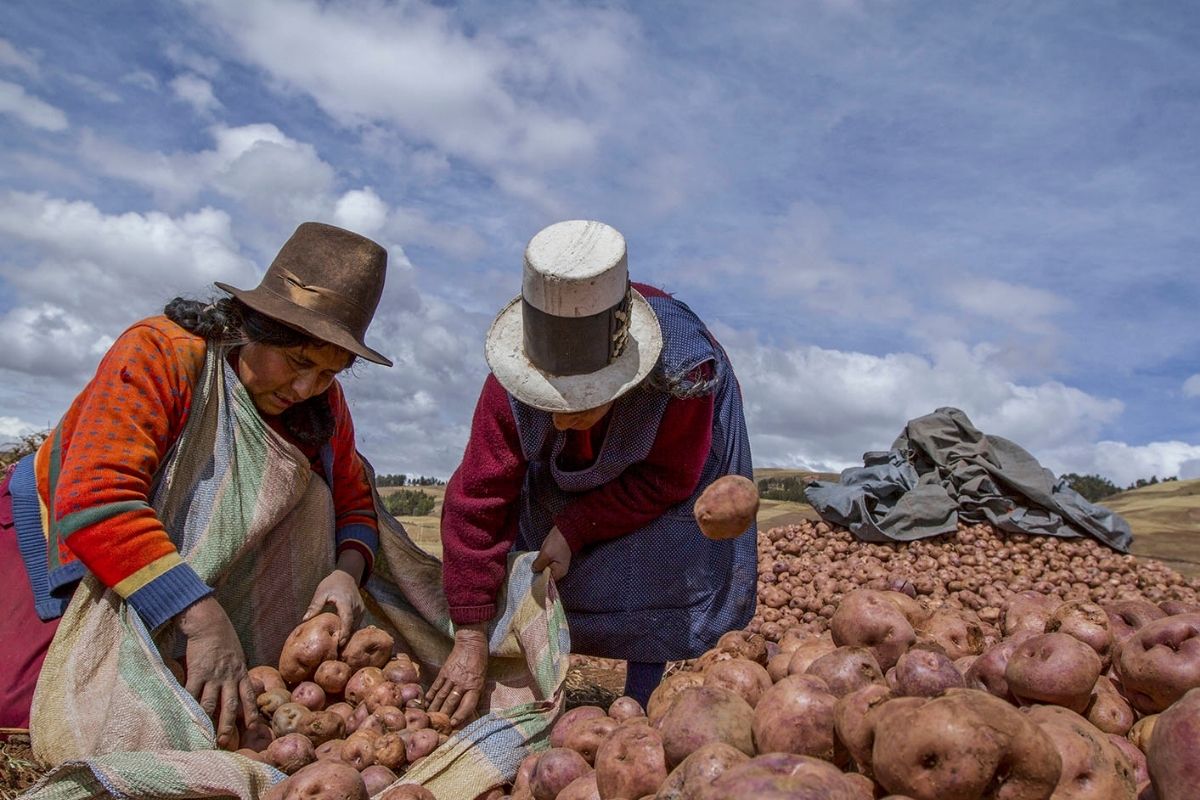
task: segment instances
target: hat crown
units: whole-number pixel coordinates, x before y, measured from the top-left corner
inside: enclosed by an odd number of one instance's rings
[[[563,317],[587,317],[601,312],[620,302],[628,290],[628,271],[625,239],[619,231],[601,222],[582,220],[568,220],[551,225],[534,236],[525,250],[522,286],[522,298],[533,307],[548,314]]]

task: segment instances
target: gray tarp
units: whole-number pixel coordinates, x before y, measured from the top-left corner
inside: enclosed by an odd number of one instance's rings
[[[859,538],[871,542],[906,541],[955,532],[959,519],[969,524],[989,522],[1002,531],[1072,537],[1087,534],[1120,551],[1127,552],[1133,536],[1127,521],[1108,509],[1092,504],[1038,463],[1030,453],[1007,439],[980,433],[961,410],[948,407],[909,421],[888,452],[866,452],[863,467],[844,470],[838,483],[814,481],[806,488],[806,497],[823,519],[846,527]]]

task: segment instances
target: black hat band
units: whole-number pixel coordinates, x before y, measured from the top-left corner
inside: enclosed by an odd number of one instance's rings
[[[526,356],[533,365],[550,375],[567,376],[596,372],[612,363],[624,350],[628,337],[630,323],[631,291],[628,285],[626,291],[620,302],[596,314],[582,317],[566,317],[549,314],[535,307],[522,296],[523,344]]]

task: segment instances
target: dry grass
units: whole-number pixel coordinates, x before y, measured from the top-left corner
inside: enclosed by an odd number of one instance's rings
[[[11,800],[31,786],[47,771],[35,762],[26,737],[5,742],[0,742],[0,800]]]
[[[1135,534],[1133,551],[1136,555],[1163,561],[1181,573],[1190,576],[1200,576],[1200,479],[1183,481],[1171,481],[1124,492],[1103,500],[1101,504],[1122,515],[1130,524]]]

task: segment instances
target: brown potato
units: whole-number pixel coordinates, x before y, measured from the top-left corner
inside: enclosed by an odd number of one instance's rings
[[[716,647],[731,652],[735,657],[744,658],[759,664],[765,666],[768,660],[769,643],[763,636],[744,630],[733,630],[725,633],[718,640]]]
[[[263,665],[250,668],[247,672],[256,696],[272,689],[287,689],[286,683],[276,668],[270,666]]]
[[[1127,736],[1134,745],[1144,753],[1148,753],[1153,730],[1157,723],[1160,716],[1159,714],[1151,714],[1143,717],[1136,722],[1131,728]]]
[[[401,686],[387,681],[383,681],[371,687],[362,699],[371,713],[375,713],[379,708],[388,706],[403,707],[406,702]]]
[[[613,798],[638,798],[645,794],[654,793],[668,776],[662,735],[645,725],[621,726],[601,744],[595,760],[595,771],[598,794],[602,800]]]
[[[700,746],[672,771],[658,789],[655,800],[685,800],[694,796],[702,787],[707,786],[731,766],[749,760],[749,756],[736,748],[722,742],[715,742]]]
[[[286,639],[280,656],[279,673],[287,683],[294,684],[310,679],[319,665],[324,661],[336,659],[341,627],[340,619],[335,613],[325,612],[318,615],[296,627]]]
[[[386,790],[384,794],[380,795],[376,800],[437,800],[437,798],[425,787],[414,784],[401,784]]]
[[[356,732],[347,737],[342,746],[340,755],[340,759],[360,771],[375,762],[375,749],[374,744],[377,737],[373,737],[360,732]]]
[[[875,711],[887,705],[887,713],[894,713],[905,708],[917,707],[924,702],[924,698],[904,698],[894,703],[888,704],[895,697],[887,687],[879,684],[869,684],[837,700],[834,711],[834,725],[837,742],[848,751],[850,757],[860,772],[870,775],[872,751],[874,743],[874,729],[880,716]]]
[[[934,697],[951,688],[960,688],[965,685],[963,677],[948,656],[943,653],[918,648],[914,648],[901,655],[895,666],[895,688],[898,695],[906,696]]]
[[[559,792],[554,800],[601,800],[597,783],[597,774],[593,771],[577,778]]]
[[[345,720],[335,712],[326,710],[314,712],[304,720],[298,731],[308,737],[316,746],[330,740],[342,738],[345,734]]]
[[[723,540],[736,538],[748,530],[754,522],[759,506],[759,498],[757,488],[752,480],[740,475],[726,475],[714,481],[705,488],[694,504],[694,517],[702,533],[710,539]]]
[[[1061,604],[1054,598],[1036,591],[1027,590],[1018,593],[1010,598],[1002,616],[1002,631],[1005,637],[1010,637],[1023,631],[1033,635],[1045,633],[1045,626],[1056,608]]]
[[[256,703],[260,712],[269,719],[279,707],[292,702],[291,696],[291,692],[284,687],[276,687],[259,694],[256,699]]]
[[[341,653],[341,660],[348,664],[353,672],[365,667],[376,667],[382,669],[391,660],[392,652],[395,642],[391,635],[375,626],[367,626],[353,633]]]
[[[317,760],[334,760],[341,761],[341,750],[345,740],[343,739],[332,739],[323,743],[315,748],[315,756]]]
[[[821,657],[837,650],[838,646],[830,638],[820,638],[809,640],[797,646],[792,652],[787,668],[787,674],[792,675],[805,674],[813,662]]]
[[[1135,785],[1140,787],[1150,781],[1147,759],[1144,753],[1136,747],[1133,743],[1123,736],[1112,734],[1106,734],[1109,743],[1125,757],[1133,772]]]
[[[1084,712],[1090,701],[1092,690],[1100,673],[1100,658],[1091,647],[1065,633],[1050,633],[1031,637],[1022,642],[1014,651],[1005,669],[1005,679],[1013,695],[1022,703],[1046,703],[1062,706],[1078,713]]]
[[[353,706],[345,702],[339,702],[330,705],[326,710],[334,712],[343,718],[348,726],[355,710]]]
[[[402,736],[395,732],[391,732],[383,735],[374,740],[373,745],[376,764],[392,770],[399,769],[407,762],[407,746]]]
[[[619,727],[620,723],[610,717],[593,717],[577,720],[568,730],[562,746],[580,753],[589,765],[594,765],[597,751],[602,743]]]
[[[299,732],[306,721],[313,713],[307,708],[297,703],[289,703],[284,704],[277,708],[271,718],[271,725],[273,733],[278,737]]]
[[[382,672],[379,668],[367,666],[358,670],[350,677],[345,686],[344,691],[345,700],[350,703],[356,705],[364,701],[367,695],[372,688],[384,682]]]
[[[648,700],[647,707],[647,716],[652,724],[658,721],[668,710],[679,693],[689,688],[699,686],[703,683],[703,675],[695,672],[679,671],[665,677],[654,690]]]
[[[953,661],[968,655],[979,655],[985,650],[985,634],[979,619],[969,612],[948,609],[940,609],[934,613],[918,627],[918,633],[931,640],[941,647],[947,656]]]
[[[1061,632],[1075,637],[1095,650],[1102,663],[1102,670],[1107,669],[1112,659],[1114,641],[1110,622],[1107,613],[1098,605],[1089,601],[1075,600],[1064,603],[1057,607],[1046,623],[1045,633]]]
[[[1135,714],[1129,703],[1117,690],[1110,679],[1102,675],[1098,679],[1093,689],[1089,704],[1084,714],[1089,722],[1103,732],[1123,736],[1129,731],[1135,721]]]
[[[398,684],[413,683],[420,683],[420,668],[406,655],[402,654],[385,664],[382,670],[384,679]]]

